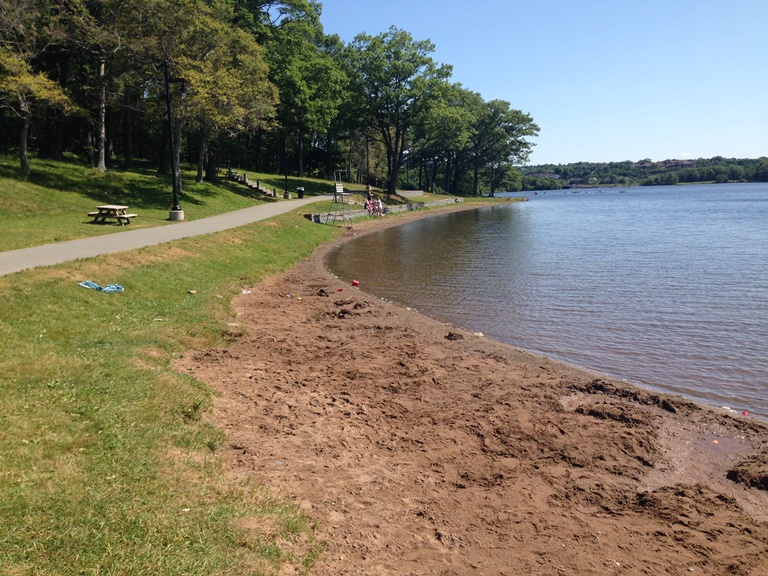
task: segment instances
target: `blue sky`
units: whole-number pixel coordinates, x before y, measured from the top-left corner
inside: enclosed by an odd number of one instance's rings
[[[323,0],[322,23],[326,34],[337,34],[348,43],[360,32],[377,35],[393,25],[412,34],[415,40],[429,39],[436,45],[433,60],[454,66],[452,80],[490,100],[500,98],[532,116],[541,129],[529,164],[711,157],[754,158],[768,155],[768,0],[410,0]]]

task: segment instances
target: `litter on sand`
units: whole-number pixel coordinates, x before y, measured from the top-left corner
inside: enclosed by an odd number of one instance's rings
[[[106,292],[124,292],[124,287],[118,284],[113,283],[103,287],[89,280],[79,283],[79,285],[85,288],[92,289],[99,291]]]

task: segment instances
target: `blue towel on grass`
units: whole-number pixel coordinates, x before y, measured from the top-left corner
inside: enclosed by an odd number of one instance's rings
[[[96,290],[104,292],[124,292],[124,287],[118,284],[108,284],[107,286],[103,287],[89,280],[82,282],[78,284],[83,287]]]

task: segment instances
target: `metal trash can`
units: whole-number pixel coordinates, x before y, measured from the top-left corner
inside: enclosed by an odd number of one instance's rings
[[[303,199],[304,197],[304,191],[305,191],[304,187],[298,187],[297,190],[298,199]]]

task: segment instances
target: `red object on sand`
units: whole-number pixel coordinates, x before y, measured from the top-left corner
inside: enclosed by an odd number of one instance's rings
[[[359,286],[359,281],[355,279],[355,280],[352,281],[352,286]]]
[[[338,292],[342,292],[343,290],[343,288],[338,288],[337,290]]]

